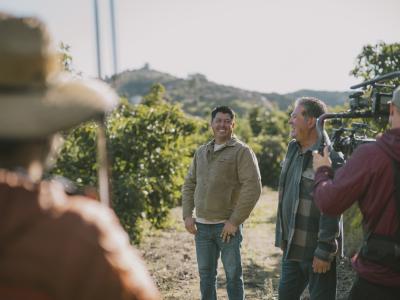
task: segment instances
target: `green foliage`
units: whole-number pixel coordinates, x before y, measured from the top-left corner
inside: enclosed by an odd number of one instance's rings
[[[383,42],[372,45],[368,44],[363,47],[361,52],[357,57],[354,68],[349,73],[362,81],[369,80],[381,75],[400,70],[400,43],[387,44]],[[347,127],[351,127],[351,123],[357,122],[361,122],[369,125],[370,129],[365,133],[367,136],[374,137],[379,132],[381,132],[387,129],[388,122],[388,118],[384,116],[381,117],[364,119],[354,119],[346,120],[343,122]],[[364,90],[363,98],[365,102],[369,103],[369,106],[372,107],[372,90],[370,86],[368,89]],[[396,78],[384,83],[388,85],[400,85],[400,78]],[[379,92],[385,92],[390,93],[393,89],[386,87],[381,87]]]
[[[140,222],[145,218],[157,227],[161,227],[166,219],[169,209],[178,204],[180,197],[180,189],[194,150],[196,146],[194,142],[199,138],[197,134],[203,127],[202,122],[186,118],[179,106],[169,104],[163,100],[163,87],[159,85],[153,88],[151,93],[145,97],[146,104],[134,106],[123,100],[119,106],[109,117],[106,123],[109,152],[112,158],[112,206],[124,227],[135,242],[140,242]],[[69,178],[82,188],[88,185],[93,186],[97,185],[95,154],[95,136],[96,124],[90,123],[74,129],[67,135],[65,144],[53,173]]]
[[[272,111],[255,108],[249,112],[249,123],[253,133],[254,137],[250,143],[257,156],[259,164],[262,182],[262,184],[274,188],[278,186],[280,172],[281,168],[280,163],[283,161],[287,145],[289,133],[289,129],[287,123],[288,119],[287,114],[279,110],[274,110]]]
[[[96,155],[92,155],[97,152],[96,139],[97,124],[93,122],[88,122],[76,128],[72,129],[69,133],[65,135],[65,141],[62,149],[61,150],[55,166],[51,173],[56,175],[60,175],[72,180],[76,185],[79,190],[83,190],[86,187],[93,187],[97,185],[97,170]]]
[[[400,70],[400,43],[387,44],[383,42],[380,42],[375,45],[365,45],[362,49],[361,53],[357,56],[356,65],[350,72],[350,74],[365,81],[381,75]],[[387,127],[388,119],[387,117],[382,117],[366,120],[362,120],[366,123],[368,123],[373,131],[380,132],[384,131]],[[372,92],[371,88],[364,91],[364,97],[372,106],[372,100],[371,98]],[[400,78],[396,78],[385,82],[386,85],[392,85],[396,86],[400,85]],[[391,93],[393,89],[386,87],[381,87],[379,92]]]
[[[262,130],[262,120],[260,114],[261,109],[258,107],[254,107],[256,108],[251,109],[249,113],[249,124],[254,135],[256,136],[260,134]]]
[[[387,44],[383,42],[380,42],[375,45],[365,45],[362,49],[361,53],[357,56],[356,63],[355,67],[350,71],[350,74],[357,78],[361,78],[364,80],[368,80],[380,75],[400,70],[400,43]],[[399,80],[397,80],[397,84],[400,84]]]
[[[125,224],[131,217],[134,210],[145,214],[147,219],[155,226],[161,226],[167,215],[168,209],[176,205],[180,196],[180,188],[190,160],[190,145],[186,145],[186,137],[195,132],[196,127],[195,123],[184,117],[179,107],[170,105],[166,103],[159,104],[155,107],[144,105],[133,107],[125,102],[120,107],[110,118],[108,125],[111,153],[114,158],[113,173],[118,180],[114,185],[114,198],[118,203],[113,206]],[[129,206],[133,208],[132,212],[125,216]],[[143,205],[143,208],[135,209],[138,205]]]
[[[359,208],[356,202],[349,209],[345,211],[344,216],[344,243],[345,255],[352,257],[359,250],[363,240],[362,223],[362,217]]]
[[[142,104],[149,106],[153,106],[157,104],[161,104],[162,103],[164,99],[163,99],[165,94],[165,90],[164,86],[158,83],[152,86],[149,93],[143,97]]]
[[[256,152],[257,157],[259,162],[260,173],[261,173],[262,184],[273,188],[277,188],[279,181],[279,176],[281,171],[281,167],[280,163],[283,161],[286,151],[287,143],[281,136],[259,135],[254,141],[261,147],[254,147]]]
[[[248,118],[236,118],[235,130],[234,131],[236,136],[241,140],[246,143],[249,143],[251,140],[253,136],[253,134]]]

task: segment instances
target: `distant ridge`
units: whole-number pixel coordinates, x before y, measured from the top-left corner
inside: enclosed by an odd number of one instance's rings
[[[152,85],[156,83],[161,83],[165,87],[168,100],[174,103],[181,103],[183,110],[193,115],[203,116],[209,112],[210,108],[219,105],[228,105],[241,115],[246,114],[250,108],[258,106],[268,109],[274,109],[278,108],[285,110],[297,98],[301,96],[310,96],[317,97],[325,101],[329,105],[334,106],[339,104],[343,104],[348,97],[349,92],[338,92],[307,90],[302,90],[286,94],[255,92],[211,82],[203,74],[193,74],[184,79],[173,76],[167,73],[161,72],[151,69],[147,63],[143,68],[135,70],[127,70],[112,77],[107,79],[116,89],[121,96],[127,97],[130,102],[136,103],[140,102],[142,96],[149,92]]]

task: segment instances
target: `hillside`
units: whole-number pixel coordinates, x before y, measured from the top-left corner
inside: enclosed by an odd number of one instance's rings
[[[130,102],[136,103],[140,102],[142,96],[148,92],[153,84],[160,83],[165,86],[168,101],[181,103],[183,110],[193,115],[202,116],[206,115],[212,107],[223,104],[231,106],[238,114],[243,116],[249,109],[256,106],[271,109],[275,107],[285,110],[297,97],[304,96],[314,96],[326,101],[329,105],[333,106],[344,103],[348,95],[346,92],[335,92],[306,90],[302,90],[287,94],[269,93],[263,93],[245,90],[230,86],[218,84],[210,81],[202,74],[194,74],[185,79],[180,78],[151,69],[147,66],[136,70],[128,70],[114,76],[108,80],[116,89],[120,95],[128,98]]]

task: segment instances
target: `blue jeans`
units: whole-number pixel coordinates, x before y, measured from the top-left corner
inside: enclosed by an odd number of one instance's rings
[[[299,299],[308,284],[309,285],[310,299],[313,300],[335,300],[336,292],[336,260],[332,261],[330,270],[325,273],[314,273],[312,269],[312,261],[301,261],[301,262],[282,259],[282,268],[278,291],[280,300],[290,300]]]
[[[213,300],[217,299],[216,294],[216,284],[218,259],[221,253],[221,258],[225,272],[227,283],[227,292],[230,300],[244,300],[244,288],[242,272],[240,249],[242,238],[242,224],[239,228],[235,235],[231,237],[230,242],[223,242],[220,235],[225,224],[206,224],[196,223],[197,228],[197,232],[195,236],[197,260],[200,278],[201,300]]]

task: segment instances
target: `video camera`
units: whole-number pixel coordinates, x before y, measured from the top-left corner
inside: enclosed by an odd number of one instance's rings
[[[367,136],[376,133],[366,122],[353,122],[350,127],[345,127],[343,119],[373,119],[376,124],[380,127],[384,127],[388,124],[389,108],[389,104],[394,90],[397,86],[392,83],[394,78],[400,77],[400,71],[396,71],[372,79],[350,87],[352,90],[360,89],[349,96],[350,100],[349,103],[350,109],[342,113],[327,113],[320,116],[317,121],[317,128],[319,144],[319,148],[322,153],[323,146],[327,145],[331,151],[333,149],[337,152],[342,152],[346,160],[358,146],[364,143],[375,141],[375,139]],[[331,120],[333,129],[330,139],[324,128],[325,120]]]

